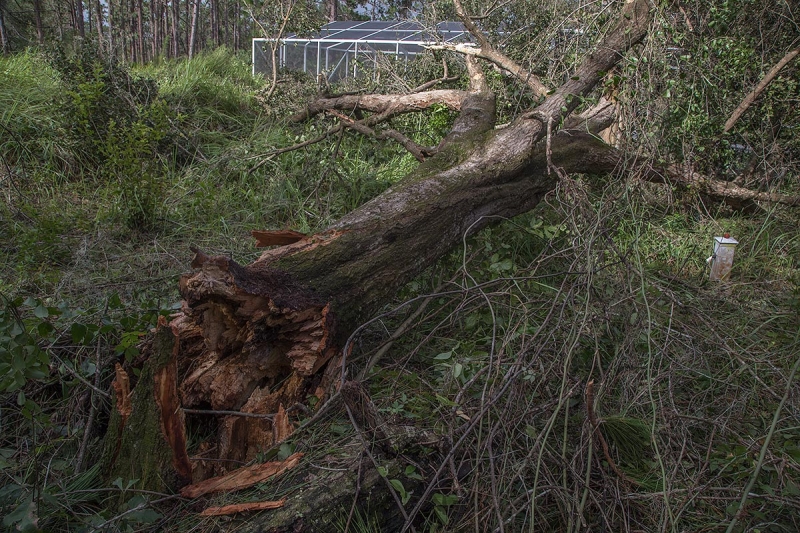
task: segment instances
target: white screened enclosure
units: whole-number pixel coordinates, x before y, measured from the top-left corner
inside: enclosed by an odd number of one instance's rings
[[[439,42],[463,42],[468,40],[468,34],[460,22],[441,22],[433,29],[414,21],[342,21],[326,24],[318,34],[308,37],[288,36],[279,41],[276,58],[280,67],[304,72],[317,76],[322,73],[331,82],[374,72],[379,53],[396,61],[407,62],[425,50],[424,46]],[[253,74],[260,73],[267,75],[271,72],[271,51],[273,39],[253,39],[252,54]]]

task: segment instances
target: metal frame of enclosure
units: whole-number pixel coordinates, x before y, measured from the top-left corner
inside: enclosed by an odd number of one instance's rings
[[[441,42],[454,43],[468,41],[468,34],[461,22],[441,22],[432,30],[415,21],[342,21],[326,24],[318,34],[310,37],[289,36],[280,40],[277,54],[280,67],[292,70],[301,71],[317,76],[324,74],[330,82],[374,72],[377,66],[378,55],[383,55],[405,63],[425,50],[425,46]],[[271,70],[271,52],[269,44],[275,39],[252,39],[252,67],[253,75],[260,73],[268,74]]]

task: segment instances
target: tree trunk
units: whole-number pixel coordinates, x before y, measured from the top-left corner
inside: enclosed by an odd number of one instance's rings
[[[137,28],[136,29],[137,39],[138,61],[143,64],[146,60],[145,45],[144,45],[143,2],[142,0],[137,0],[136,5]]]
[[[177,58],[179,54],[179,16],[180,12],[179,5],[179,0],[172,0],[171,5],[172,9],[171,24],[171,32],[172,36],[171,49],[172,58]]]
[[[327,9],[328,22],[336,22],[338,15],[338,0],[327,0],[328,4]]]
[[[34,15],[37,34],[37,42],[40,46],[44,44],[44,33],[42,21],[42,13],[41,0],[34,0],[33,4],[34,10]]]
[[[5,55],[10,52],[10,44],[5,23],[5,17],[4,13],[5,9],[5,0],[0,0],[0,51]]]
[[[103,33],[103,16],[102,5],[100,0],[96,0],[94,13],[95,23],[97,30],[98,47],[101,52],[105,49],[105,41]]]
[[[81,38],[85,38],[84,13],[83,0],[76,0],[75,5],[75,17],[77,33]]]
[[[116,56],[114,45],[115,44],[114,33],[114,26],[115,22],[114,15],[114,4],[113,0],[109,0],[108,5],[108,58],[115,58]]]
[[[195,0],[194,7],[192,12],[190,34],[189,42],[188,47],[188,55],[189,59],[193,58],[194,53],[197,42],[197,34],[199,22],[200,6],[200,0]]]

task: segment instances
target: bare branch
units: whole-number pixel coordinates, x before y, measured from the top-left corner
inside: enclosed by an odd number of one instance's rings
[[[733,127],[738,120],[747,110],[757,98],[769,85],[777,75],[782,68],[800,54],[800,48],[789,52],[768,72],[751,93],[749,93],[737,107],[724,125],[723,132],[726,133]]]
[[[504,54],[495,49],[465,10],[460,0],[453,0],[457,15],[471,35],[476,39],[478,47],[461,44],[455,45],[436,45],[429,48],[434,49],[445,49],[455,51],[467,55],[477,56],[487,60],[506,70],[523,82],[538,96],[545,96],[548,92],[547,87],[541,82],[539,78]]]
[[[460,78],[458,76],[450,77],[448,75],[448,68],[446,60],[442,59],[443,69],[443,73],[442,77],[434,80],[429,81],[411,90],[411,92],[414,93],[425,91],[441,83],[456,81]]]
[[[406,136],[394,129],[389,129],[379,132],[371,128],[363,121],[355,121],[348,117],[334,110],[330,110],[327,112],[340,119],[343,126],[354,130],[365,135],[372,136],[379,140],[390,139],[394,140],[400,144],[414,156],[420,162],[424,161],[426,157],[432,155],[433,151],[422,147]]]

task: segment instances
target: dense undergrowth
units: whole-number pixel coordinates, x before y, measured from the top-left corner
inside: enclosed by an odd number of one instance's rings
[[[427,531],[527,531],[796,531],[800,526],[800,393],[795,372],[800,361],[800,248],[796,212],[770,206],[748,217],[654,186],[579,178],[564,180],[536,211],[486,229],[403,290],[384,315],[359,334],[351,360],[353,374],[372,368],[365,377],[380,410],[391,420],[412,420],[454,440],[466,436],[452,469],[470,472],[462,481],[437,487],[423,513]],[[78,55],[25,53],[0,59],[0,295],[0,506],[4,527],[55,531],[213,529],[213,519],[185,518],[187,502],[131,489],[133,480],[102,480],[95,465],[109,405],[108,387],[115,362],[138,357],[137,342],[178,303],[177,276],[188,269],[190,244],[246,262],[257,256],[248,233],[254,229],[318,230],[382,191],[413,167],[413,159],[400,151],[350,134],[306,149],[266,158],[265,152],[319,135],[324,123],[287,127],[280,119],[317,88],[302,79],[289,79],[275,101],[262,102],[263,79],[251,77],[246,60],[222,49],[189,61],[161,62],[133,69],[106,63],[89,47]],[[277,453],[301,449],[319,464],[335,467],[335,449],[353,431],[345,420],[333,416]],[[706,262],[713,236],[727,231],[740,240],[732,280],[709,284]],[[441,133],[450,117],[438,108],[423,118],[403,118],[421,139]],[[263,500],[289,494],[304,482],[290,477],[255,489],[244,497]],[[399,492],[411,477],[430,474],[409,470],[388,474]],[[370,515],[357,518],[364,528],[379,529],[380,520]],[[404,333],[381,353],[381,345],[399,327]],[[406,494],[409,510],[421,494]]]

